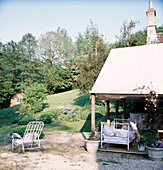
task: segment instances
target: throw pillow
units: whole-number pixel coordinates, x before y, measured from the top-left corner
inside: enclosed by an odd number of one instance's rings
[[[113,129],[114,128],[107,126],[109,125],[104,125],[104,135],[107,136],[114,136]]]
[[[130,123],[130,124],[133,130],[138,131],[136,124],[137,123],[131,122]]]
[[[114,132],[116,137],[119,137],[124,138],[128,137],[128,130],[119,129],[115,129],[115,131]]]

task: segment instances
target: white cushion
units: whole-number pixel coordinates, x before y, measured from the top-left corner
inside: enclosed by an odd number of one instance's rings
[[[130,124],[133,130],[138,131],[136,124],[137,123],[131,122],[130,123]]]
[[[128,126],[124,125],[123,125],[121,129],[126,130],[128,130]]]
[[[26,134],[23,138],[25,140],[31,140],[32,141],[37,139],[38,138],[38,134],[36,133],[28,133],[30,134]]]
[[[114,132],[115,136],[118,137],[124,138],[128,137],[128,130],[119,129],[115,129]]]
[[[128,125],[123,125],[121,129],[126,130],[128,130]],[[129,127],[129,131],[133,131],[133,129],[130,125]]]
[[[111,127],[115,128],[115,121],[112,121],[111,123]]]
[[[21,139],[15,139],[14,143],[18,145],[21,145],[23,142],[23,140]]]
[[[114,136],[113,128],[108,126],[109,125],[104,125],[104,135],[107,136]]]

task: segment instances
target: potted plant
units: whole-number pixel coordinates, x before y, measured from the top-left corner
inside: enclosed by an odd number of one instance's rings
[[[143,136],[140,136],[137,140],[138,151],[145,151],[145,140]]]
[[[163,142],[159,141],[158,136],[158,132],[159,124],[157,120],[158,112],[159,112],[158,105],[157,106],[158,102],[157,95],[155,91],[150,91],[150,93],[149,94],[145,96],[146,100],[146,105],[145,109],[147,112],[147,116],[145,122],[146,128],[143,130],[145,131],[144,135],[146,142],[148,152],[148,156],[152,159],[159,159],[159,160],[163,159]]]
[[[162,160],[163,158],[163,141],[158,141],[160,140],[156,141],[155,141],[147,145],[148,153],[148,155],[151,159],[156,160]]]
[[[97,138],[96,131],[95,130],[91,130],[90,134],[88,138],[88,139],[85,140],[86,144],[87,151],[91,153],[93,153],[97,152],[97,151],[99,147],[100,140]]]
[[[97,120],[95,126],[95,135],[99,141],[101,138],[101,120]]]
[[[145,151],[145,139],[142,133],[142,132],[141,130],[139,135],[139,133],[135,133],[135,141],[137,145],[138,151]],[[141,135],[140,136],[140,134],[141,134]]]

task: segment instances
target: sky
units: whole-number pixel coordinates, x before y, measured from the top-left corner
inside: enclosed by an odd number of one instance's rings
[[[56,31],[58,27],[63,28],[67,30],[69,37],[70,35],[74,42],[79,32],[83,34],[90,23],[90,19],[97,25],[99,30],[104,36],[107,42],[111,43],[116,41],[115,35],[120,35],[120,29],[125,19],[128,22],[132,20],[141,22],[136,26],[135,31],[142,30],[146,28],[147,22],[146,12],[149,6],[149,0],[0,0],[0,40],[2,43],[6,43],[12,40],[16,42],[19,42],[25,34],[30,33],[38,39],[39,39],[40,35],[45,33],[49,31]],[[157,26],[161,26],[163,23],[163,0],[153,0],[153,5],[156,12],[156,22]]]

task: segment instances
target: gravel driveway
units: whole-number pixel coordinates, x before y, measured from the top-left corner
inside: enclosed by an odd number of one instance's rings
[[[81,169],[88,170],[118,170],[163,170],[163,161],[155,161],[149,160],[148,156],[128,154],[116,153],[98,151],[97,153],[93,154],[88,153],[84,148],[85,144],[83,136],[81,133],[60,133],[62,134],[47,135],[42,139],[43,147],[44,147],[43,151],[25,152],[24,154],[20,154],[18,151],[14,153],[9,150],[11,144],[4,146],[0,146],[0,169],[44,169],[51,170],[49,169],[60,170],[77,170]],[[89,134],[85,134],[86,136]]]

